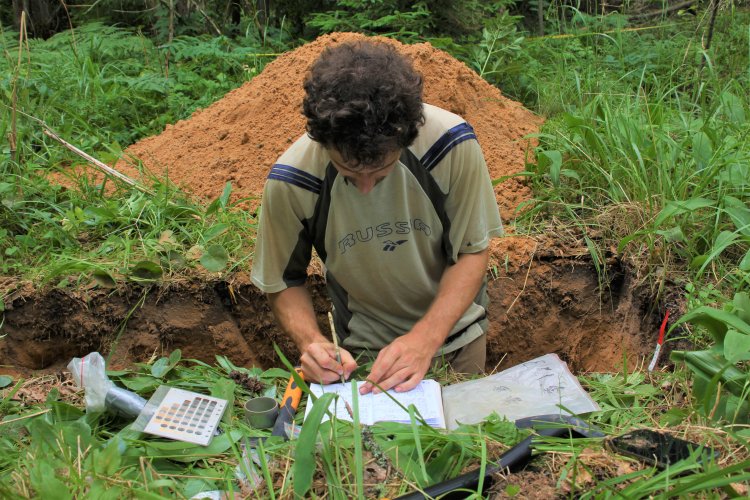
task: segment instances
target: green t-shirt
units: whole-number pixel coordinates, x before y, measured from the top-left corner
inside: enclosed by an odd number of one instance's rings
[[[280,158],[271,170],[264,190],[251,279],[264,292],[273,293],[304,283],[313,247],[325,265],[328,291],[333,303],[336,328],[343,346],[355,354],[382,349],[398,336],[408,332],[426,312],[437,293],[440,280],[447,267],[455,263],[459,254],[478,252],[487,248],[490,238],[502,234],[502,225],[487,168],[473,129],[460,117],[437,107],[424,104],[425,122],[412,146],[405,150],[395,168],[367,194],[362,194],[332,167],[326,149],[305,135],[296,141]],[[482,335],[485,324],[486,292],[483,288],[455,326],[440,353],[452,352]]]

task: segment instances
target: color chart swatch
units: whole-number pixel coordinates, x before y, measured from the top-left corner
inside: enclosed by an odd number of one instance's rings
[[[143,431],[151,434],[177,440],[207,445],[213,436],[226,407],[227,401],[217,398],[175,388],[170,388]]]

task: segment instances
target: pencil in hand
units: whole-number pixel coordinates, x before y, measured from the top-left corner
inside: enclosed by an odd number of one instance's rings
[[[335,329],[332,313],[328,311],[328,316],[331,333],[336,355],[336,359],[339,364],[342,368],[342,371],[340,375],[340,380],[342,384],[345,383],[345,379],[343,371],[343,367],[337,335]]]

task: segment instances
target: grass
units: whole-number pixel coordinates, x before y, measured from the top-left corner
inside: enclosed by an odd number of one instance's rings
[[[35,282],[65,285],[93,279],[105,287],[122,280],[152,281],[193,272],[227,272],[245,263],[250,253],[255,221],[234,208],[247,200],[229,203],[230,185],[221,197],[208,203],[191,198],[164,179],[151,177],[150,194],[145,194],[113,180],[77,172],[66,180],[67,167],[82,161],[43,134],[43,127],[27,116],[40,117],[56,132],[96,158],[111,162],[122,155],[122,149],[141,137],[161,131],[166,124],[187,117],[195,110],[211,103],[261,70],[275,48],[256,42],[243,47],[242,40],[181,36],[166,46],[156,47],[150,39],[130,31],[94,23],[55,35],[48,40],[26,40],[17,33],[0,31],[2,100],[0,104],[0,133],[4,138],[15,130],[17,149],[12,157],[9,142],[0,161],[0,274],[15,275]]]
[[[750,156],[750,146],[745,119],[750,108],[744,89],[748,83],[748,52],[726,54],[727,44],[747,45],[749,33],[729,23],[747,18],[746,12],[722,18],[724,34],[714,54],[705,54],[694,36],[702,27],[682,24],[644,31],[619,30],[611,34],[570,38],[533,40],[527,54],[537,100],[537,109],[550,114],[550,120],[539,137],[538,164],[529,166],[529,175],[539,202],[526,216],[535,217],[538,211],[559,214],[571,224],[604,231],[605,237],[600,246],[614,245],[626,257],[634,258],[637,267],[656,280],[660,279],[654,271],[661,268],[661,279],[676,277],[682,284],[692,280],[722,282],[730,294],[748,286],[747,272],[750,265],[748,232],[750,219],[747,161]],[[586,35],[607,30],[600,20],[586,19]],[[552,80],[532,69],[544,63],[544,71],[562,76]],[[700,61],[705,56],[711,62],[701,69]],[[562,55],[548,61],[550,51]]]
[[[303,496],[343,498],[395,496],[451,478],[466,470],[486,466],[525,436],[510,423],[493,416],[480,425],[465,426],[449,434],[408,424],[380,423],[371,427],[372,437],[389,458],[384,468],[363,445],[358,425],[334,420],[319,424],[331,394],[318,399],[298,438],[288,443],[272,438],[257,444],[258,463],[244,465],[244,477],[252,467],[263,483],[254,486],[236,477],[252,439],[268,433],[247,427],[242,418],[241,404],[254,394],[230,379],[229,374],[240,372],[264,382],[263,394],[276,397],[290,375],[284,369],[241,369],[220,356],[213,365],[193,360],[181,360],[177,350],[169,357],[154,359],[131,370],[108,373],[113,382],[148,397],[161,383],[229,399],[231,405],[222,423],[223,434],[216,436],[208,448],[148,436],[129,429],[129,420],[98,413],[83,413],[83,392],[72,385],[70,379],[49,376],[20,381],[3,390],[0,430],[0,495],[13,498],[42,497],[168,497],[187,498],[199,492],[218,489],[239,497],[292,498]],[[604,408],[590,419],[609,434],[617,434],[633,427],[661,427],[667,411],[685,411],[681,422],[669,421],[669,432],[722,450],[721,460],[702,469],[689,460],[661,472],[607,450],[600,439],[539,439],[534,448],[544,455],[536,462],[552,470],[559,479],[559,489],[573,495],[640,498],[668,493],[713,494],[727,487],[747,488],[748,474],[747,431],[729,432],[707,426],[683,399],[676,402],[675,397],[688,391],[686,380],[677,374],[647,374],[637,372],[626,375],[593,375],[584,380],[591,394]],[[296,420],[301,423],[302,406]],[[689,469],[692,475],[679,475]]]
[[[6,226],[0,231],[1,271],[4,275],[17,274],[38,282],[67,285],[60,280],[77,281],[93,278],[99,285],[113,287],[119,280],[150,281],[182,275],[196,267],[206,273],[228,270],[230,257],[234,267],[248,255],[254,232],[254,221],[232,207],[228,200],[232,187],[228,185],[223,196],[207,205],[190,198],[167,182],[154,184],[154,195],[121,188],[108,192],[105,186],[81,186],[79,190],[71,190],[52,185],[43,177],[10,174],[5,176],[0,188],[7,210]]]

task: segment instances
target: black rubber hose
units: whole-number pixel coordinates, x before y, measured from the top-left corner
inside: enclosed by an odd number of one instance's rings
[[[502,455],[497,463],[485,467],[483,490],[491,485],[494,474],[507,468],[512,470],[517,469],[526,464],[531,457],[532,451],[531,446],[532,440],[538,436],[555,437],[561,437],[569,434],[571,429],[564,427],[540,429],[536,435],[527,437]],[[417,491],[400,496],[395,500],[419,500],[437,497],[443,495],[441,499],[465,498],[468,494],[467,490],[476,490],[479,483],[481,468],[477,468],[462,475],[425,488],[423,492]]]

